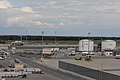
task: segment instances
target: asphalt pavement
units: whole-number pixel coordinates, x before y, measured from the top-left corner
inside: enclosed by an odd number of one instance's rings
[[[54,69],[44,65],[36,63],[37,62],[34,62],[32,58],[28,58],[17,55],[12,55],[13,58],[16,58],[31,66],[32,67],[34,67],[42,69],[45,73],[46,74],[41,75],[37,78],[38,77],[34,77],[36,78],[31,80],[86,80],[84,79],[83,79],[77,76],[75,76],[71,74],[66,73],[58,70],[59,69]],[[23,79],[14,79],[17,80],[25,80]],[[29,78],[28,80],[30,80]]]

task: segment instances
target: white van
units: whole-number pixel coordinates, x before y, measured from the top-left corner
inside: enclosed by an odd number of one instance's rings
[[[75,48],[68,48],[67,50],[69,55],[73,55],[74,57],[75,53]]]
[[[107,56],[114,56],[114,53],[112,52],[104,52],[104,55]]]

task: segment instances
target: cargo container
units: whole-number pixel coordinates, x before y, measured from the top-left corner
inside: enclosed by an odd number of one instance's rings
[[[92,40],[84,39],[85,40],[80,40],[79,43],[79,51],[83,52],[87,52],[95,50],[94,49],[94,42]]]
[[[105,40],[103,41],[102,42],[101,51],[113,51],[116,46],[116,41],[112,40]]]

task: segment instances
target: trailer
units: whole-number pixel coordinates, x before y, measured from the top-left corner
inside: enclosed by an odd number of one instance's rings
[[[43,56],[46,57],[50,57],[54,55],[54,54],[53,50],[54,52],[53,48],[43,48],[42,51]]]
[[[34,73],[42,73],[42,70],[38,68],[5,68],[4,71],[7,72],[21,72]]]

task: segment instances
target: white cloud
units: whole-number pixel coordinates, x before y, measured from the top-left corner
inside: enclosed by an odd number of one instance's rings
[[[112,6],[107,5],[103,5],[101,6],[95,6],[97,7],[93,6],[90,8],[94,10],[96,11],[103,12],[120,12],[120,9],[119,8],[120,6]]]
[[[28,19],[26,21],[26,17],[22,16],[18,16],[16,17],[11,17],[7,19],[7,22],[8,26],[16,26],[14,27],[18,26],[22,26],[20,27],[25,26],[26,28],[26,24],[30,23],[32,21]]]
[[[32,14],[31,17],[35,18],[40,19],[44,18],[46,16],[36,14]]]
[[[74,16],[68,15],[58,15],[58,18],[63,19],[70,19],[74,18]]]
[[[6,0],[0,0],[0,9],[7,9],[11,7],[13,6],[10,4],[11,3]]]
[[[53,25],[48,23],[39,21],[36,21],[32,23],[36,26],[40,26],[38,27],[44,26],[53,27]]]
[[[14,5],[15,3],[14,8],[7,9],[7,8],[12,7],[10,3],[7,1],[11,1],[11,0],[5,0],[0,0],[0,9],[6,9],[8,10],[0,10],[1,26],[4,25],[12,28],[17,27],[28,27],[26,26],[30,25],[29,27],[34,29],[34,27],[38,27],[55,28],[63,28],[64,30],[72,28],[77,30],[81,29],[82,32],[82,28],[86,30],[86,31],[90,29],[91,31],[92,29],[94,30],[98,28],[104,29],[105,25],[109,30],[109,26],[110,27],[114,29],[119,27],[120,20],[119,16],[120,18],[119,12],[120,14],[120,0],[44,0],[38,1],[40,0],[31,1],[27,2],[26,0],[12,0],[12,1],[12,2]],[[7,20],[7,24],[9,25],[6,25],[6,18]],[[39,15],[39,14],[43,14],[43,15]],[[46,16],[43,16],[44,14]]]
[[[55,4],[59,2],[53,1],[48,2],[51,4]]]
[[[20,9],[20,11],[28,13],[34,13],[34,12],[31,7],[24,7]]]
[[[120,7],[119,9],[120,5],[120,2],[118,1],[114,2],[116,1],[111,2],[107,1],[108,2],[103,1],[99,1],[101,2],[95,4],[91,6],[90,6],[89,10],[91,11],[100,12],[104,12],[115,13],[119,13],[120,11]]]
[[[53,25],[46,22],[37,21],[40,19],[44,18],[44,16],[36,14],[28,14],[30,15],[22,16],[23,15],[14,17],[9,17],[6,22],[9,28],[10,27],[17,27],[15,26],[20,27],[34,27],[32,26],[40,27],[45,26],[49,27],[53,27]]]
[[[62,21],[61,23],[60,21],[59,26],[64,26],[65,25]]]

